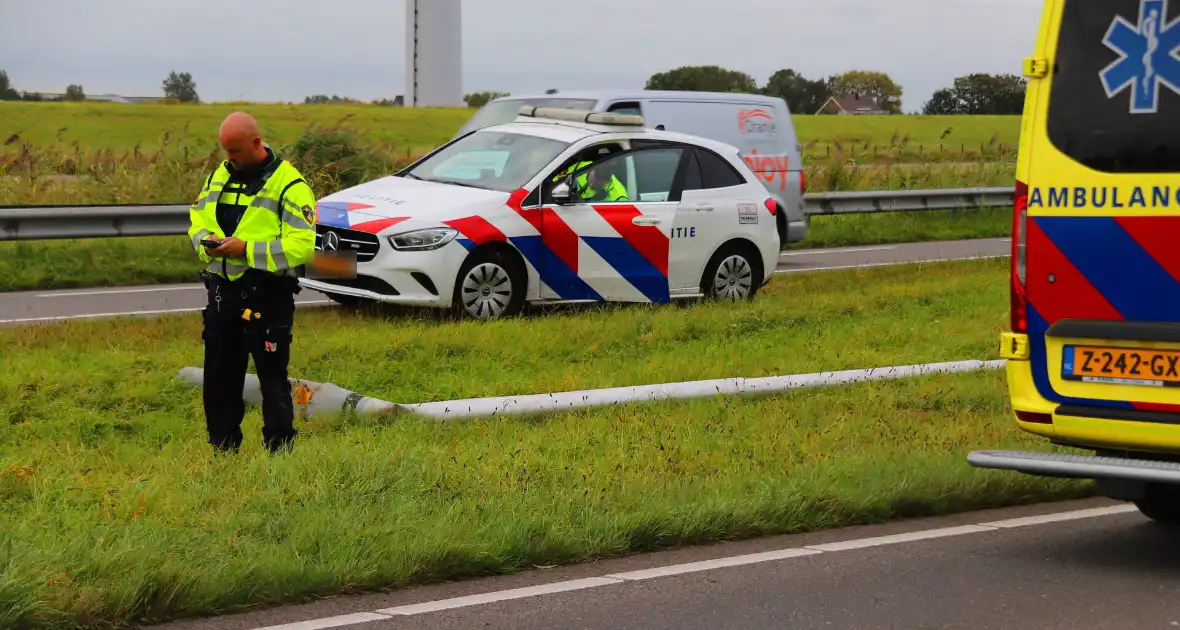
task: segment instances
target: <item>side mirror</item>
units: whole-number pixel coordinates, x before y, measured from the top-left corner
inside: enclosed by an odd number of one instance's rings
[[[555,185],[551,191],[551,195],[554,201],[558,204],[568,204],[571,199],[571,189],[568,177],[566,180]]]

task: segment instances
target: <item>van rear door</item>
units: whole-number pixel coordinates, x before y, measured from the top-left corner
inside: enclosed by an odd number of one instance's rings
[[[1056,412],[1062,416],[1143,419],[1144,412],[1180,411],[1180,57],[1180,2],[1170,6],[1163,0],[1050,0],[1040,50],[1027,66],[1045,77],[1032,82],[1023,122],[1028,138],[1021,149],[1017,188],[1016,251],[1013,278],[1013,329],[1027,329],[1032,370],[1037,389],[1045,398],[1061,405]]]
[[[651,128],[661,124],[668,131],[697,135],[733,145],[738,148],[742,157],[770,191],[786,199],[787,186],[800,186],[797,177],[793,182],[789,171],[799,169],[797,146],[794,127],[785,106],[776,107],[774,102],[782,99],[735,99],[731,101],[684,101],[653,99],[644,102],[645,124]]]

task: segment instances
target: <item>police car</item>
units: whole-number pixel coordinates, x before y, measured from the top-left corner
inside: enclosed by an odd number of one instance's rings
[[[452,140],[396,174],[328,195],[318,202],[316,256],[301,284],[343,304],[367,301],[449,308],[474,318],[490,319],[513,315],[529,304],[607,301],[664,303],[681,298],[751,299],[773,275],[780,249],[775,202],[731,145],[689,135],[645,129],[642,116],[527,106],[513,122],[486,127]]]

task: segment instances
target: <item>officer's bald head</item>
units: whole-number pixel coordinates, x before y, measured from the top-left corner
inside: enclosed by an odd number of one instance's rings
[[[219,128],[219,142],[226,154],[227,159],[235,169],[247,170],[263,162],[267,156],[266,149],[263,143],[260,130],[256,120],[246,112],[234,112],[226,117]]]

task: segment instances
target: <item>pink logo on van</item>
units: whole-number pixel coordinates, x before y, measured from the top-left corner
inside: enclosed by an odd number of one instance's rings
[[[743,156],[743,159],[756,175],[768,183],[773,183],[777,178],[780,190],[785,190],[787,182],[787,172],[789,164],[789,155],[778,156],[774,155],[759,155],[756,149],[752,149],[749,155]]]
[[[761,108],[753,109],[741,109],[738,113],[738,124],[741,134],[760,133],[774,133],[776,129],[776,125],[772,114],[766,110]]]

